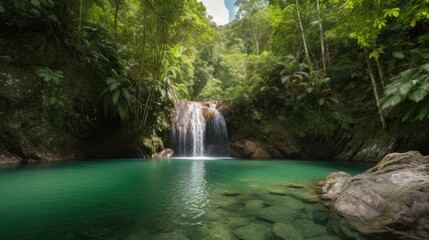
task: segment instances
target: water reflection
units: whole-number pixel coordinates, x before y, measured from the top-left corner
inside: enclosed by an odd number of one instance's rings
[[[184,184],[184,188],[179,196],[182,198],[180,202],[183,203],[182,209],[184,209],[183,213],[189,221],[187,224],[194,225],[198,225],[202,223],[200,219],[204,215],[206,206],[208,202],[207,198],[208,194],[206,176],[205,161],[192,161],[192,164],[190,166],[190,176],[185,174],[187,184]]]

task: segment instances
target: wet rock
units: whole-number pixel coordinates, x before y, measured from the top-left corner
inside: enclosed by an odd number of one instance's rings
[[[322,190],[323,196],[322,194],[322,199],[326,200],[330,200],[332,201],[336,199],[341,192],[342,188],[345,184],[351,177],[350,175],[344,172],[340,171],[338,172],[334,172],[328,175],[321,183],[323,184]]]
[[[250,140],[246,140],[244,143],[243,148],[244,153],[248,156],[250,156],[253,158],[268,158],[272,157],[271,155],[262,145]]]
[[[334,236],[326,235],[322,235],[324,236],[320,236],[312,238],[306,238],[306,240],[341,240],[341,238]]]
[[[254,200],[249,200],[245,202],[245,205],[243,209],[241,209],[240,215],[243,216],[255,216],[264,206],[264,202],[261,200],[256,200],[252,199]]]
[[[225,190],[221,192],[221,195],[226,196],[237,196],[241,194],[241,192],[236,190]]]
[[[262,224],[258,224],[252,223],[252,224],[242,227],[239,228],[233,231],[234,235],[238,238],[242,240],[265,240],[271,238],[272,236],[271,230],[269,228]]]
[[[269,207],[268,207],[261,210],[257,215],[257,217],[263,220],[268,221],[273,223],[278,222],[282,222],[286,223],[291,222],[296,219],[298,214],[294,211],[283,206],[280,206],[274,205]]]
[[[297,202],[297,200],[289,196],[273,195],[268,193],[262,197],[263,200],[266,205],[269,206],[277,205],[282,206],[286,206],[286,207]],[[302,203],[300,202],[299,202],[300,204]]]
[[[290,194],[286,191],[282,189],[272,189],[268,191],[270,192],[269,193],[272,195],[286,196]]]
[[[217,221],[220,219],[224,220],[226,223],[226,219],[229,217],[239,217],[239,214],[240,213],[227,211],[223,209],[210,209],[210,210],[206,212],[205,217],[210,220]]]
[[[233,218],[229,218],[228,226],[232,228],[233,229],[245,226],[250,224],[250,220],[248,218],[232,217]]]
[[[261,200],[251,200],[247,201],[244,207],[244,210],[251,211],[257,211],[263,208],[264,206],[264,202]]]
[[[220,195],[221,196],[217,196],[211,199],[213,203],[213,206],[216,207],[221,208],[228,209],[234,206],[239,204],[240,203],[238,199],[237,198],[233,198],[228,196],[224,196]]]
[[[289,196],[290,196],[301,201],[305,203],[316,203],[319,201],[319,197],[313,192],[299,189],[300,190],[291,190],[287,192]]]
[[[316,223],[324,224],[328,221],[329,213],[329,209],[325,206],[321,204],[316,204],[313,208],[313,218]]]
[[[173,155],[174,151],[172,149],[168,148],[165,149],[157,153],[152,154],[152,158],[160,159],[164,159],[171,158]]]
[[[327,186],[325,194],[336,197],[330,208],[330,217],[327,224],[330,230],[345,237],[359,237],[358,233],[368,238],[382,236],[397,239],[429,239],[429,191],[429,156],[423,156],[418,152],[408,152],[406,153],[395,153],[386,155],[375,167],[362,174],[353,177],[334,188]],[[338,194],[337,189],[342,189]]]
[[[204,237],[204,240],[232,240],[236,239],[230,231],[227,225],[223,224],[216,223],[216,224],[209,225]]]
[[[325,227],[308,220],[296,220],[294,226],[295,224],[296,228],[301,235],[305,238],[311,238],[329,234],[327,232],[327,231]]]
[[[303,237],[293,226],[282,223],[275,223],[273,227],[273,233],[278,237],[285,240],[303,240]]]
[[[292,183],[279,183],[278,185],[282,187],[297,189],[304,189],[308,188],[306,186]]]
[[[140,231],[134,232],[127,236],[126,240],[134,240],[149,239],[150,234],[149,234],[147,230],[142,230]]]
[[[179,231],[175,231],[173,232],[165,233],[157,235],[154,239],[155,240],[189,240],[186,236]]]

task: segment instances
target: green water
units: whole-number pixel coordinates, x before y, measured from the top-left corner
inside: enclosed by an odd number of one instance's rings
[[[47,164],[0,169],[0,239],[171,239],[185,236],[190,239],[209,239],[217,225],[229,232],[233,232],[244,224],[255,223],[271,228],[273,223],[257,216],[260,208],[249,210],[245,208],[247,202],[253,200],[262,200],[264,208],[279,204],[286,204],[293,214],[300,212],[299,218],[288,218],[278,220],[293,225],[304,225],[300,221],[305,220],[309,224],[315,224],[312,218],[313,203],[304,202],[291,196],[281,196],[269,194],[270,188],[291,191],[305,191],[297,189],[282,189],[281,183],[293,183],[311,186],[312,182],[319,180],[331,172],[341,170],[354,175],[369,169],[370,165],[333,162],[296,161],[196,160],[126,160],[78,161],[59,164]],[[223,196],[224,191],[237,191],[239,196]]]

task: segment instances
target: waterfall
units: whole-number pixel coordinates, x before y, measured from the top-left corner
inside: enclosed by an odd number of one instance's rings
[[[225,121],[221,113],[216,108],[217,102],[202,102],[180,101],[176,109],[173,117],[171,121],[171,147],[174,151],[174,156],[179,157],[228,156],[228,143],[227,130]]]
[[[216,103],[211,103],[209,107],[212,114],[211,118],[208,121],[206,127],[206,134],[205,138],[206,142],[205,141],[206,149],[205,154],[208,156],[228,156],[229,154],[227,128],[225,120],[223,116],[216,108]]]

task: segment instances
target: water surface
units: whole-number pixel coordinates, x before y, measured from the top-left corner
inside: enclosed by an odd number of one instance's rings
[[[371,165],[339,162],[302,161],[234,160],[230,159],[222,160],[207,159],[203,160],[171,159],[173,160],[125,160],[79,161],[57,164],[44,164],[0,169],[0,239],[164,239],[168,236],[184,236],[190,239],[201,239],[211,235],[215,225],[232,232],[246,224],[255,223],[271,228],[274,221],[279,221],[294,225],[303,225],[302,221],[315,225],[312,213],[314,203],[295,198],[293,194],[285,196],[269,194],[272,189],[308,194],[312,189],[286,189],[283,183],[292,183],[310,186],[331,172],[340,170],[355,175],[367,170]],[[299,213],[299,217],[274,220],[267,220],[259,213],[263,209],[274,205],[290,208],[293,214]],[[250,209],[245,205],[254,200],[263,201],[263,208]],[[231,193],[239,196],[223,196]]]

